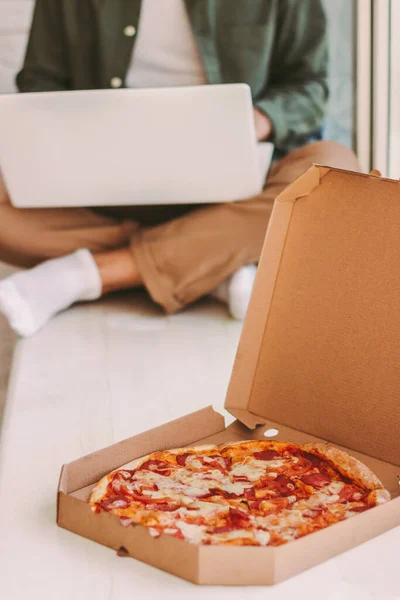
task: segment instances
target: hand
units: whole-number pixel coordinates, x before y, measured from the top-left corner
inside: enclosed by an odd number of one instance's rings
[[[255,124],[256,136],[258,141],[264,141],[268,139],[272,132],[272,124],[269,118],[256,108],[254,110],[254,120]]]

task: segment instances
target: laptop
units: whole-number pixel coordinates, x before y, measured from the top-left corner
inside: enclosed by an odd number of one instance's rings
[[[272,158],[273,144],[257,145],[253,119],[253,109],[250,88],[244,84],[226,84],[173,88],[108,90],[15,94],[0,96],[0,167],[13,204],[17,207],[33,208],[38,207],[113,206],[163,204],[189,204],[227,202],[249,198],[260,192]]]

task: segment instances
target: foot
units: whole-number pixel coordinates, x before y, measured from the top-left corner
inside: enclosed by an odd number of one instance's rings
[[[257,269],[256,265],[249,265],[241,268],[237,271],[229,278],[220,284],[211,295],[228,305],[229,311],[232,317],[237,320],[244,320],[251,295]]]
[[[97,299],[102,294],[102,284],[100,274],[92,255],[88,250],[81,249],[65,257],[49,260],[32,269],[19,272],[0,282],[0,311],[4,314],[13,330],[21,336],[28,336],[33,334],[41,328],[57,313],[67,308],[76,302]]]

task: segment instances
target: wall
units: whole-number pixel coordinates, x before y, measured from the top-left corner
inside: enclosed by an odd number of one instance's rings
[[[33,4],[33,0],[0,0],[0,93],[15,91],[14,78],[22,62],[25,48],[27,35],[30,23]]]
[[[353,83],[356,76],[354,66],[354,23],[353,0],[323,0],[323,2],[328,19],[330,62],[330,74],[329,79],[331,93],[327,113],[325,132],[325,138],[341,142],[350,147],[353,147],[354,94]]]
[[[353,93],[353,12],[351,0],[323,0],[328,17],[331,61],[330,81],[331,95],[325,129],[325,138],[340,141],[348,146],[352,146]],[[15,91],[14,78],[22,62],[33,4],[33,0],[0,0],[0,93]]]

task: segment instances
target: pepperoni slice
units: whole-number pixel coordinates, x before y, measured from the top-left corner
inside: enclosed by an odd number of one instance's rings
[[[124,508],[128,507],[130,503],[127,499],[121,496],[115,496],[101,501],[101,506],[104,510],[108,510]]]
[[[250,519],[249,515],[243,511],[231,507],[227,516],[225,525],[215,528],[210,532],[217,533],[223,533],[239,529],[244,529],[248,526]]]
[[[135,496],[135,492],[140,495],[144,495],[144,492],[149,492],[158,491],[159,487],[155,484],[143,483],[139,481],[135,485],[135,490],[134,494]],[[132,493],[131,489],[128,488],[130,487],[124,486],[122,489],[124,493],[130,496]]]
[[[235,508],[230,508],[229,513],[230,517],[235,518],[239,517],[242,519],[249,520],[249,515],[245,512]]]
[[[208,457],[199,456],[198,459],[201,463],[207,470],[210,469],[220,471],[224,476],[227,470],[227,466],[225,460],[222,456],[206,456]]]
[[[215,462],[219,464],[221,468],[226,468],[226,469],[230,467],[232,463],[232,459],[216,455],[211,455],[207,458],[213,461],[212,465]]]
[[[272,481],[272,486],[279,494],[284,496],[291,495],[295,487],[291,480],[285,475],[281,474]]]
[[[173,537],[183,540],[185,539],[185,538],[181,531],[179,530],[177,530],[173,535]]]
[[[296,456],[297,460],[298,461],[290,465],[290,466],[288,470],[288,475],[292,474],[295,475],[300,475],[304,473],[306,473],[312,469],[313,467],[312,463],[306,458],[302,456]]]
[[[227,469],[229,469],[233,466],[232,465],[233,462],[231,457],[223,457],[227,467]]]
[[[273,460],[277,458],[279,458],[279,454],[274,450],[272,450],[268,449],[263,451],[257,452],[254,453],[254,459],[266,461]]]
[[[313,454],[305,452],[304,451],[303,456],[308,460],[309,460],[314,467],[318,467],[322,464],[322,460],[317,456]]]
[[[239,494],[232,493],[225,490],[214,489],[209,491],[214,492],[213,495],[222,495],[224,498],[229,499],[235,499],[240,498],[241,495]]]
[[[255,500],[256,497],[254,488],[246,488],[243,493],[244,497],[248,500]]]
[[[176,463],[183,467],[186,466],[186,462],[189,456],[196,457],[194,458],[202,464],[205,468],[209,469],[218,470],[225,475],[227,467],[226,459],[225,458],[213,455],[212,456],[204,457],[200,455],[197,456],[193,454],[189,453],[184,453],[176,456]],[[223,460],[223,464],[221,464]],[[207,460],[204,459],[207,458]]]
[[[307,474],[302,476],[301,479],[302,482],[315,488],[318,489],[330,484],[331,480],[326,474],[322,473],[314,473],[312,474]]]
[[[181,466],[185,466],[186,460],[189,455],[189,453],[185,453],[176,456],[176,462]]]
[[[217,488],[211,488],[207,493],[200,495],[197,496],[197,498],[202,499],[211,498],[209,497],[217,496],[221,496],[227,499],[236,499],[240,497],[240,495],[228,492],[224,490]]]
[[[141,465],[139,470],[147,470],[155,472],[157,472],[170,469],[169,468],[169,466],[167,462],[159,460],[153,459],[145,462]]]
[[[213,528],[213,529],[208,530],[208,533],[213,534],[211,533],[219,534],[229,532],[236,528],[232,524],[228,524],[223,526]]]
[[[245,512],[238,509],[230,508],[228,518],[229,522],[233,524],[235,528],[239,529],[244,528],[247,526],[250,520],[250,516]]]
[[[215,470],[219,470],[222,474],[225,474],[227,469],[222,466],[220,462],[216,461],[213,461],[209,463],[204,463],[205,465],[206,466],[210,468]]]
[[[339,493],[339,502],[346,502],[354,499],[359,500],[362,496],[363,495],[362,491],[358,488],[354,486],[350,485],[345,485],[341,490]],[[355,495],[358,495],[358,497],[354,498]]]
[[[279,474],[274,480],[269,477],[262,477],[254,486],[255,489],[260,490],[269,490],[276,494],[283,496],[290,495],[292,494],[295,487],[293,483],[290,478],[283,474]]]
[[[350,508],[351,512],[358,512],[356,513],[367,511],[369,507],[365,505],[362,505],[354,507]]]
[[[155,511],[159,510],[157,511],[171,512],[176,510],[180,508],[180,504],[171,504],[164,502],[166,503],[155,503],[149,504],[145,507],[151,507],[148,509]]]

